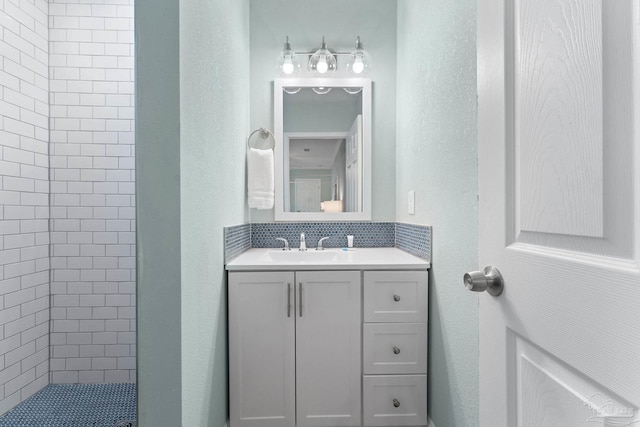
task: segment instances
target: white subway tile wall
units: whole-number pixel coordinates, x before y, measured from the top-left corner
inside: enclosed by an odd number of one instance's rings
[[[135,244],[134,89],[133,0],[49,0],[51,142],[50,147],[51,210],[51,383],[68,383],[135,382]]]
[[[49,233],[48,224],[49,220],[48,143],[49,138],[48,67],[49,50],[47,13],[48,5],[46,0],[0,0],[0,415],[49,384]]]

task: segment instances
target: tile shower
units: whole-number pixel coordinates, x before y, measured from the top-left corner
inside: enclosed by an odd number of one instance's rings
[[[133,39],[133,0],[0,0],[0,416],[49,384],[68,383],[135,383],[135,215]]]

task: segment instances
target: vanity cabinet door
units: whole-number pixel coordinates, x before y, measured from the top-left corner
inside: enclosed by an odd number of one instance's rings
[[[361,426],[361,288],[360,271],[325,272],[296,272],[296,344],[297,350],[296,367],[297,427],[332,426]]]
[[[229,355],[230,427],[293,427],[295,423],[295,347],[294,276],[293,272],[230,272],[228,289],[229,301]]]

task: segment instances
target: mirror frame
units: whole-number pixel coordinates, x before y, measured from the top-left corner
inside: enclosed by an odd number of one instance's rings
[[[372,122],[372,101],[371,80],[364,78],[276,78],[274,82],[274,133],[275,141],[274,152],[275,184],[274,215],[276,221],[371,221],[372,140],[371,136]],[[306,88],[321,87],[344,88],[362,88],[362,146],[363,154],[362,177],[362,212],[354,212],[327,213],[321,212],[289,212],[284,210],[284,183],[285,174],[283,169],[284,163],[284,153],[289,151],[284,149],[284,99],[283,90],[287,87]],[[335,130],[327,130],[328,133]]]

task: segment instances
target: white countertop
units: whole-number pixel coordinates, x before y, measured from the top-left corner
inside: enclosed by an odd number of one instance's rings
[[[430,268],[429,262],[396,248],[353,248],[346,251],[339,248],[329,248],[322,251],[317,251],[313,248],[306,251],[300,251],[296,249],[286,251],[276,248],[248,249],[225,266],[228,271],[303,270],[316,270],[320,269],[335,270],[417,270]]]

